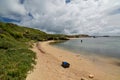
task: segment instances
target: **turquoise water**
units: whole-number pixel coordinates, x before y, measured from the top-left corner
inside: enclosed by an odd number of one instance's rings
[[[96,38],[83,38],[73,39],[68,41],[62,42],[64,43],[59,43],[55,44],[55,46],[66,49],[70,50],[79,54],[79,53],[81,54],[94,55],[94,54],[99,56],[103,56],[116,58],[120,59],[120,37],[98,37]],[[82,39],[82,44],[81,42]]]

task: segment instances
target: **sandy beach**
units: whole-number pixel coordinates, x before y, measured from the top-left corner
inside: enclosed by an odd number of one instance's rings
[[[48,44],[52,41],[46,41],[48,42],[43,42],[35,43],[32,49],[35,53],[36,51],[37,58],[36,60],[37,64],[35,66],[34,70],[29,72],[28,76],[27,76],[26,80],[81,80],[81,78],[84,78],[84,80],[120,80],[120,67],[116,66],[115,66],[111,64],[103,65],[108,67],[108,69],[106,69],[103,67],[96,66],[93,62],[82,55],[78,54],[76,54],[72,52],[65,50],[60,49],[56,47],[50,45]],[[61,66],[62,61],[66,61],[70,63],[70,68],[66,68],[66,69],[62,67]],[[89,75],[94,75],[94,77],[93,78],[89,78]],[[110,69],[109,67],[110,65]]]

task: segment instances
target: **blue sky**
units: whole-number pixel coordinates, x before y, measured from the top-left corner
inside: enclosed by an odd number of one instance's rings
[[[120,33],[120,0],[1,0],[0,5],[0,21],[7,22],[9,22],[24,26],[40,29],[46,32],[51,33],[73,34],[81,34],[100,35],[119,35]]]
[[[2,17],[1,17],[0,16],[0,21],[5,22],[18,22],[19,24],[20,20],[11,19]]]
[[[69,3],[70,3],[71,0],[67,0],[64,2]]]
[[[111,16],[112,15],[120,14],[120,8],[116,9],[111,12]]]
[[[21,4],[23,4],[25,0],[19,0]]]

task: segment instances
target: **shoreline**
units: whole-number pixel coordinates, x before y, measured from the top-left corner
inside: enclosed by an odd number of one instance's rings
[[[34,44],[33,48],[32,49],[35,53],[36,51],[37,59],[37,64],[35,65],[35,69],[29,73],[26,79],[27,80],[82,80],[80,79],[84,77],[88,80],[116,80],[120,79],[119,75],[120,74],[120,73],[118,72],[116,73],[119,73],[119,74],[113,74],[113,70],[109,71],[109,73],[105,73],[107,72],[103,70],[105,69],[102,69],[94,64],[94,63],[85,57],[80,54],[79,55],[69,51],[60,49],[60,48],[55,47],[49,44],[52,41],[48,41],[44,42],[39,42],[38,44]],[[62,61],[66,61],[70,63],[70,68],[65,69],[62,67],[61,66]],[[89,77],[90,74],[94,75],[94,77],[95,78],[91,79]],[[115,73],[117,70],[116,68],[114,71]],[[113,66],[111,67],[115,68],[117,67]],[[119,70],[120,68],[117,69]],[[44,51],[44,55],[43,53]],[[108,66],[107,64],[106,66]]]

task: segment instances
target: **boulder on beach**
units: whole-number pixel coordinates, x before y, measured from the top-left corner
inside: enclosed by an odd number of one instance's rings
[[[67,62],[66,61],[62,62],[61,66],[64,68],[69,68],[70,66],[71,65]]]

